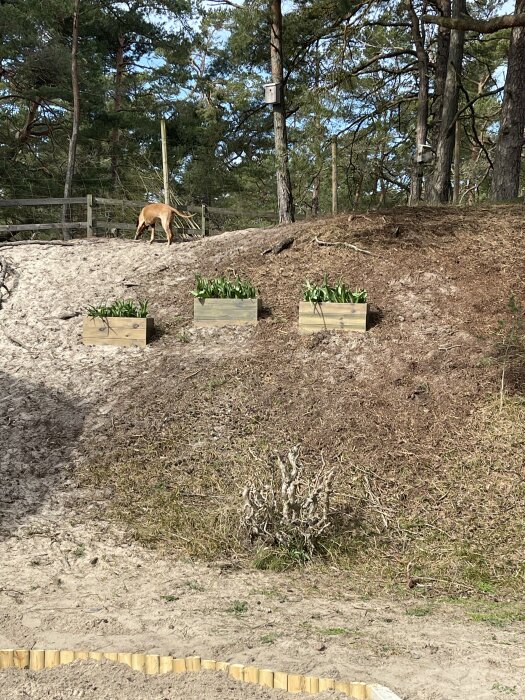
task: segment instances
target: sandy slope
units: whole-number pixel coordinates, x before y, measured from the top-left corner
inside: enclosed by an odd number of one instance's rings
[[[0,647],[59,647],[199,655],[292,671],[341,676],[386,684],[407,700],[487,700],[500,697],[525,697],[523,668],[525,626],[521,622],[499,628],[472,621],[456,606],[433,605],[423,617],[409,613],[422,601],[393,602],[365,599],[359,594],[359,583],[346,575],[273,574],[198,563],[147,552],[103,520],[104,495],[74,489],[70,476],[87,440],[112,419],[112,409],[129,376],[148,372],[148,359],[168,350],[163,338],[144,350],[84,347],[80,343],[80,318],[59,319],[97,301],[125,296],[150,296],[159,274],[167,268],[174,288],[152,303],[155,314],[173,313],[182,293],[176,284],[188,280],[200,256],[227,263],[230,247],[242,248],[265,234],[251,231],[170,247],[119,241],[78,242],[74,247],[21,247],[4,251],[17,273],[12,295],[0,312],[0,563]],[[56,698],[71,697],[69,682],[89,689],[91,671],[56,670],[45,679],[22,679],[14,673],[0,675],[0,697],[24,697],[21,687],[50,687]],[[196,697],[249,697],[213,681],[201,688],[199,679],[182,689],[142,679],[127,685],[126,698]],[[219,344],[213,334],[201,333],[190,352],[221,353],[225,338]],[[117,685],[77,697],[95,698],[123,697]],[[240,352],[251,343],[249,333],[231,338]],[[180,353],[180,372],[185,372],[185,346],[169,347],[169,353]],[[245,614],[231,612],[235,600],[249,604]],[[272,231],[263,239],[267,245],[283,235]],[[107,665],[97,679],[111,679],[113,670]]]

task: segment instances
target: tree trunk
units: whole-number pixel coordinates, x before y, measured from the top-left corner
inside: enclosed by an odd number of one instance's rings
[[[279,223],[290,223],[294,221],[294,210],[291,181],[288,164],[288,147],[286,121],[285,87],[283,77],[282,30],[282,21],[281,0],[270,0],[271,30],[271,41],[270,48],[272,81],[281,85],[281,101],[273,106],[277,186],[277,194],[279,214]]]
[[[464,42],[464,31],[452,30],[450,40],[449,57],[447,67],[447,74],[443,96],[443,102],[442,117],[436,149],[436,158],[429,190],[429,201],[435,204],[449,202],[451,190],[450,176],[455,144],[455,121],[459,99],[459,88],[461,76]],[[453,13],[454,18],[465,12],[466,6],[466,0],[454,0]]]
[[[499,133],[494,156],[494,167],[491,188],[491,200],[496,201],[503,201],[518,198],[521,167],[521,159],[524,142],[525,118],[525,27],[520,27],[512,30],[509,48],[507,73],[506,77]],[[525,0],[516,0],[515,14],[525,13]]]
[[[443,102],[443,97],[446,79],[450,45],[450,30],[439,26],[436,45],[436,54],[434,74],[434,90],[432,108],[431,112],[432,116],[432,144],[436,147],[442,120]],[[439,7],[443,17],[450,17],[451,13],[451,0],[439,0]]]
[[[124,54],[126,45],[126,37],[119,34],[116,55],[115,89],[114,98],[114,111],[116,115],[122,110],[123,81],[126,67]],[[117,125],[112,129],[111,136],[111,173],[112,189],[114,193],[117,188],[119,181],[119,150],[120,130]]]
[[[416,145],[414,163],[412,171],[409,204],[414,206],[421,200],[424,168],[423,163],[417,161],[419,144],[425,144],[427,140],[429,100],[428,55],[425,49],[425,34],[424,25],[420,25],[412,0],[409,5],[412,28],[412,37],[416,50],[418,66],[418,101],[416,131]],[[424,5],[423,12],[426,9]]]
[[[64,198],[71,197],[73,179],[75,168],[76,153],[79,127],[80,117],[80,96],[78,74],[78,21],[80,0],[74,0],[71,59],[71,73],[73,100],[73,110],[72,129],[69,144],[68,159],[64,191]],[[62,214],[62,223],[66,224],[69,206],[64,203]],[[68,240],[70,237],[69,231],[63,227],[62,234],[64,240]]]

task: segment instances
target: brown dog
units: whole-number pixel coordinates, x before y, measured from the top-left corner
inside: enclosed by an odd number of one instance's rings
[[[182,218],[191,218],[195,215],[186,215],[174,208],[166,204],[159,203],[157,204],[150,204],[145,206],[140,213],[137,224],[137,228],[134,240],[137,240],[148,226],[151,232],[150,244],[153,243],[155,232],[155,223],[157,219],[160,220],[162,226],[167,236],[168,245],[171,245],[173,236],[171,229],[174,216],[176,215]]]

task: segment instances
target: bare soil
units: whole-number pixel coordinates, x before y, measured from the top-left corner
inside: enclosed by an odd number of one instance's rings
[[[0,562],[0,646],[93,649],[191,654],[306,673],[340,676],[387,685],[407,700],[525,697],[523,647],[525,610],[519,600],[523,585],[524,365],[514,339],[506,357],[504,395],[500,397],[502,346],[523,317],[506,309],[511,296],[524,304],[525,263],[520,249],[524,218],[520,206],[475,209],[397,210],[272,229],[242,231],[170,247],[121,240],[81,241],[70,247],[22,246],[1,251],[12,262],[11,293],[0,311]],[[328,562],[286,572],[254,571],[238,519],[241,490],[246,481],[273,469],[275,455],[299,443],[304,461],[313,470],[322,458],[339,469],[335,500],[339,519]],[[23,697],[29,686],[33,697],[71,697],[71,687],[80,683],[85,698],[122,697],[122,682],[128,698],[195,697],[238,697],[223,679],[193,689],[153,685],[170,681],[138,678],[108,665],[95,674],[90,664],[50,671],[38,678],[15,672],[0,675],[0,697]],[[365,337],[331,333],[301,338],[294,326],[302,281],[326,272],[369,290],[374,322]],[[230,268],[250,278],[260,289],[266,311],[257,329],[193,330],[191,290],[194,273],[221,274]],[[161,332],[146,350],[82,346],[80,314],[87,305],[123,297],[148,298]],[[314,239],[349,242],[374,253],[371,257],[346,248],[319,247]],[[261,252],[288,235],[296,237],[292,247],[278,255]],[[104,678],[99,695],[90,685]]]

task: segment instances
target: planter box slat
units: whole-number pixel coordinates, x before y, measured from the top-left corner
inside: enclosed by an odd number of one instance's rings
[[[311,302],[299,302],[299,331],[303,334],[317,332],[324,330],[336,330],[366,332],[368,304],[364,303],[337,303],[325,302],[317,305]]]
[[[257,325],[258,315],[259,300],[257,299],[194,299],[194,325],[197,327],[217,327],[227,325]]]
[[[149,340],[154,328],[154,318],[138,318],[116,317],[101,318],[99,317],[84,317],[83,322],[83,334],[82,336],[84,344],[123,346],[132,346],[145,347]]]

